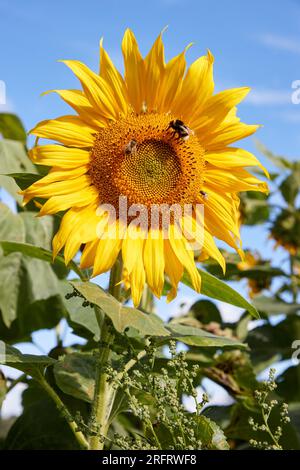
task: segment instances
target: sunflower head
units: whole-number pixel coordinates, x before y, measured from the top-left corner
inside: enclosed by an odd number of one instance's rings
[[[291,255],[296,256],[300,249],[300,210],[294,211],[287,209],[283,209],[277,217],[273,223],[270,233],[270,237],[276,241],[276,247],[281,246],[288,251]]]
[[[215,244],[215,236],[241,253],[238,213],[240,191],[267,191],[267,186],[249,173],[246,167],[262,166],[252,154],[231,144],[254,133],[258,126],[243,124],[236,115],[236,107],[249,91],[246,87],[227,90],[214,94],[213,57],[210,52],[198,59],[186,70],[186,49],[166,63],[161,33],[144,59],[133,33],[127,29],[122,44],[125,72],[123,78],[114,65],[100,41],[100,73],[95,73],[79,61],[63,61],[76,75],[81,85],[81,90],[53,90],[74,110],[72,114],[41,122],[31,131],[37,138],[37,143],[29,153],[34,163],[49,166],[49,173],[24,191],[24,204],[36,197],[44,199],[39,215],[64,212],[60,227],[53,241],[54,256],[63,249],[67,264],[83,245],[81,267],[92,267],[94,276],[109,270],[121,251],[123,260],[123,278],[125,286],[131,287],[134,304],[138,305],[146,282],[157,297],[161,296],[166,274],[171,285],[168,301],[174,297],[183,272],[187,271],[196,290],[200,291],[201,279],[195,263],[192,241],[196,241],[201,248],[200,258],[214,257],[225,270],[225,260]],[[54,142],[40,145],[40,139],[46,139]],[[192,234],[191,238],[183,228],[188,226]]]

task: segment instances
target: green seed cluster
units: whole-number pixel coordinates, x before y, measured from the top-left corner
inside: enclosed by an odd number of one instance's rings
[[[271,430],[269,422],[271,414],[275,407],[280,406],[280,422],[283,426],[291,421],[288,415],[288,405],[285,403],[279,404],[278,400],[268,398],[276,390],[277,386],[275,382],[275,369],[270,369],[268,380],[263,382],[260,390],[256,390],[254,394],[257,404],[260,409],[263,422],[262,424],[257,423],[253,418],[249,418],[249,424],[254,432],[264,432],[269,436],[269,440],[260,441],[253,439],[250,440],[249,444],[258,449],[269,450],[283,450],[280,442],[283,432],[282,426],[277,426],[275,430]]]
[[[176,353],[176,343],[172,341],[169,348],[171,357],[166,363],[167,368],[163,367],[157,372],[154,366],[158,348],[152,344],[148,346],[145,360],[138,363],[137,367],[128,373],[124,371],[120,380],[120,374],[108,366],[104,372],[109,376],[109,381],[122,390],[127,400],[129,413],[139,420],[143,429],[143,436],[133,432],[131,436],[125,436],[115,433],[112,440],[119,449],[161,449],[161,434],[168,436],[168,450],[191,450],[203,448],[199,435],[197,427],[199,415],[203,407],[208,401],[208,396],[204,393],[201,402],[197,402],[197,392],[193,384],[199,373],[199,365],[190,367],[185,359],[186,353],[182,352]],[[194,398],[195,406],[195,413],[188,413],[182,403],[183,394]]]

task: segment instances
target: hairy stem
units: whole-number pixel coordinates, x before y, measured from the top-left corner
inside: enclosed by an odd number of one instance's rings
[[[109,419],[115,396],[115,390],[109,382],[107,375],[104,371],[104,365],[108,362],[110,354],[110,346],[114,338],[111,325],[106,316],[100,317],[99,311],[95,313],[101,330],[101,339],[99,345],[100,350],[97,361],[96,372],[95,390],[92,408],[91,421],[90,425],[96,428],[96,432],[90,439],[90,450],[103,450],[109,426]],[[110,294],[114,296],[118,300],[120,300],[121,294],[121,287],[120,283],[122,274],[122,263],[120,258],[118,258],[110,273],[109,290]]]
[[[48,383],[44,376],[41,374],[38,381],[41,386],[52,399],[55,403],[60,413],[64,416],[68,423],[79,445],[83,449],[88,449],[89,445],[83,433],[79,431],[76,423],[73,419],[69,411],[58,395],[52,387]]]

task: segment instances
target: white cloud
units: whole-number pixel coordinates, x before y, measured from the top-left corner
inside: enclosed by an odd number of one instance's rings
[[[259,38],[259,42],[265,45],[274,49],[300,54],[300,39],[293,38],[274,34],[268,33],[264,33]]]
[[[252,89],[244,102],[250,104],[257,106],[274,105],[282,105],[291,104],[291,90],[269,89]]]

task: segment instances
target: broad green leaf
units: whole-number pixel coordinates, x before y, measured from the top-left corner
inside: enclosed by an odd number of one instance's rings
[[[278,386],[276,391],[282,398],[284,402],[293,402],[300,403],[300,364],[290,367],[277,377]]]
[[[6,205],[0,202],[0,240],[10,240],[14,242],[23,242],[26,236],[25,231],[24,221],[20,218],[18,214],[14,214]],[[1,255],[1,249],[0,252]]]
[[[111,320],[115,328],[118,332],[123,333],[125,329],[132,327],[139,331],[142,335],[157,336],[168,336],[169,332],[164,328],[162,320],[157,315],[145,313],[135,308],[125,307],[117,301],[114,297],[107,293],[98,286],[92,283],[86,282],[72,282],[71,285],[87,300],[101,309]]]
[[[184,343],[192,346],[205,347],[217,347],[224,348],[222,347],[246,348],[247,346],[236,339],[228,338],[227,337],[214,335],[202,329],[178,324],[174,323],[170,323],[166,326],[170,332],[172,337]]]
[[[44,371],[46,367],[55,364],[55,360],[47,356],[42,356],[27,354],[23,354],[17,349],[0,341],[0,364],[5,365],[12,367],[25,373],[32,377],[39,378]]]
[[[259,192],[253,191],[246,192],[240,193],[240,208],[239,208],[243,225],[251,225],[249,226],[265,223],[270,216],[270,207],[268,203],[268,195]]]
[[[13,214],[3,203],[0,208],[0,308],[4,325],[9,328],[15,320],[18,324],[17,329],[21,337],[36,329],[54,327],[61,318],[63,306],[60,300],[57,278],[49,265],[31,257],[29,252],[22,251],[22,246],[30,247],[34,250],[44,250],[44,248],[38,248],[31,245],[26,245],[25,241],[31,241],[42,246],[50,246],[49,230],[52,226],[50,217],[42,221],[36,218],[33,213]],[[51,315],[49,315],[48,309],[51,304]]]
[[[92,338],[95,342],[100,340],[100,330],[98,322],[95,313],[94,308],[90,307],[83,307],[83,299],[80,297],[73,297],[66,299],[66,295],[73,292],[73,288],[68,281],[60,281],[60,288],[65,308],[68,314],[68,322],[70,326],[74,329],[75,333],[83,337],[88,339]]]
[[[90,354],[77,353],[73,353],[65,356],[54,364],[54,374],[56,382],[59,388],[65,393],[79,399],[90,403],[93,402],[95,382],[96,360],[94,356]]]
[[[300,186],[300,172],[298,171],[299,172],[294,171],[282,182],[279,188],[285,200],[288,204],[293,205],[298,194],[299,194]]]
[[[25,329],[30,327],[28,320],[31,315],[36,327],[41,322],[37,312],[42,308],[45,312],[44,320],[46,320],[46,325],[41,324],[40,327],[53,327],[60,319],[62,306],[56,298],[59,294],[57,279],[50,266],[34,259],[22,257],[21,253],[15,253],[0,258],[0,307],[5,325],[9,327],[13,321],[17,319]],[[47,314],[47,309],[40,304],[49,299],[52,299],[49,304],[53,306],[51,315]]]
[[[4,139],[8,139],[15,140],[19,141],[25,144],[26,143],[27,135],[23,125],[21,121],[17,115],[10,113],[0,113],[0,133]]]
[[[18,243],[6,241],[0,241],[0,244],[6,256],[11,253],[21,253],[26,256],[51,263],[55,263],[59,266],[65,267],[65,262],[63,257],[59,255],[53,261],[53,255],[51,251],[28,243]],[[73,271],[80,276],[82,276],[82,273],[74,262],[71,261],[68,266]]]
[[[258,296],[253,299],[253,303],[259,312],[264,313],[268,316],[274,315],[291,314],[297,313],[300,309],[300,304],[284,302],[284,301],[272,297],[262,296]]]
[[[187,315],[195,318],[200,322],[206,324],[212,322],[222,323],[222,320],[220,312],[216,305],[212,302],[208,300],[203,299],[195,302],[191,307]]]
[[[4,443],[3,449],[8,450],[78,450],[78,446],[65,418],[60,413],[52,399],[48,397],[42,388],[35,384],[31,384],[23,393],[23,405],[25,404],[23,413],[15,422],[11,428]],[[34,394],[33,399],[29,396]]]
[[[0,140],[0,185],[10,193],[21,206],[22,202],[22,197],[18,194],[20,190],[17,184],[11,177],[5,175],[12,173],[19,173],[24,172],[33,173],[37,173],[35,167],[29,159],[24,146],[21,142],[2,139],[4,140]]]
[[[27,188],[37,181],[41,178],[41,175],[36,173],[27,173],[29,172],[23,173],[14,173],[10,172],[4,176],[7,176],[14,179],[17,184],[21,189],[22,190]]]
[[[255,365],[267,361],[272,358],[277,357],[277,360],[291,359],[292,354],[294,351],[292,348],[293,341],[298,338],[297,332],[300,331],[300,317],[296,315],[291,315],[275,325],[267,324],[262,325],[255,328],[250,331],[247,338],[247,341],[251,350],[251,354],[252,360]]]
[[[237,292],[232,288],[228,285],[212,275],[202,269],[198,269],[201,276],[202,282],[201,293],[207,296],[247,310],[254,318],[259,318],[259,314],[253,305],[252,305]],[[185,274],[182,279],[183,282],[191,287],[191,284],[189,279]]]
[[[227,441],[224,433],[222,429],[214,422],[210,419],[203,415],[200,415],[197,420],[197,427],[199,439],[200,439],[202,444],[202,448],[209,450],[229,450],[229,445]]]

